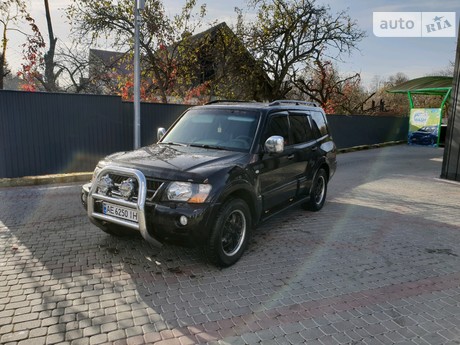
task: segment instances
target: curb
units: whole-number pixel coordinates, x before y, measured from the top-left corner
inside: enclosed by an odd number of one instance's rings
[[[82,172],[80,173],[56,174],[51,175],[33,176],[28,176],[17,178],[0,178],[0,187],[9,187],[32,186],[36,185],[57,184],[77,182],[88,182],[92,179],[93,172]]]
[[[0,178],[0,188],[5,187],[11,187],[30,186],[52,184],[57,184],[77,182],[88,182],[91,180],[93,172],[82,172],[78,173],[57,174],[37,176],[28,176],[16,178]],[[364,145],[341,149],[336,150],[339,154],[344,153],[383,147],[397,145],[407,143],[405,139],[404,141],[395,141],[371,145]]]
[[[338,153],[345,153],[358,151],[384,147],[388,146],[392,146],[404,144],[407,144],[407,140],[402,140],[398,141],[394,141],[376,144],[356,146],[348,148],[340,149],[337,150]]]

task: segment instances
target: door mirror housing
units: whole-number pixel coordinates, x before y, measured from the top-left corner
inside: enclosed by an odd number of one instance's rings
[[[281,136],[271,136],[265,141],[265,145],[264,145],[266,153],[282,153],[284,150],[284,138]]]

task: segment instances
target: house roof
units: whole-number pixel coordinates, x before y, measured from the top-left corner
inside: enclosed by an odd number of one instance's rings
[[[90,57],[94,57],[98,59],[105,67],[121,67],[122,69],[126,69],[126,61],[124,61],[124,57],[129,53],[127,52],[119,52],[106,50],[96,49],[91,48],[89,53]],[[189,38],[191,42],[196,43],[208,37],[213,37],[223,30],[226,32],[234,35],[233,31],[232,31],[224,21],[204,31],[190,36]],[[167,48],[171,51],[174,45]]]
[[[125,74],[129,74],[132,69],[132,57],[126,58],[129,52],[121,52],[111,51],[96,49],[90,49],[89,55],[90,59],[90,63],[93,67],[97,66],[101,66],[107,69],[116,69],[120,73]]]
[[[453,77],[439,76],[428,76],[410,80],[395,86],[385,91],[392,93],[407,93],[429,95],[444,95],[452,89],[453,81]]]
[[[168,51],[173,54],[175,54],[175,49],[182,43],[187,40],[189,46],[198,46],[204,42],[209,39],[214,39],[218,35],[223,33],[235,36],[234,32],[229,28],[225,21],[211,27],[204,31],[191,35],[187,36],[183,36],[182,40],[178,41],[167,47]]]
[[[109,63],[113,63],[119,60],[124,57],[127,53],[105,50],[95,49],[91,48],[90,51],[90,55],[96,57],[102,61],[105,62]]]
[[[234,34],[232,30],[230,29],[226,23],[227,22],[222,22],[202,32],[196,34],[190,37],[194,40],[200,40],[208,36],[209,35],[215,35],[220,30],[224,30],[230,33]]]

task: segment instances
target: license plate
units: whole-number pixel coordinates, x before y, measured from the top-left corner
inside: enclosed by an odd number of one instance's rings
[[[137,211],[132,209],[112,204],[108,203],[103,203],[103,213],[106,215],[113,216],[119,218],[120,218],[134,222],[138,223],[138,216]]]

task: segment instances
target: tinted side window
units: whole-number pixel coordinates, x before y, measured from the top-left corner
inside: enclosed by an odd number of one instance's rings
[[[310,141],[314,139],[314,135],[307,116],[303,114],[291,114],[289,117],[292,136],[293,144],[304,143]]]
[[[317,131],[320,137],[328,134],[327,126],[326,124],[326,120],[324,116],[321,112],[315,111],[311,111],[311,116],[313,120],[313,125]]]
[[[289,126],[288,117],[285,115],[281,116],[274,116],[270,118],[265,137],[265,140],[271,136],[278,135],[276,136],[280,136],[284,137],[285,145],[290,145],[289,136]]]

